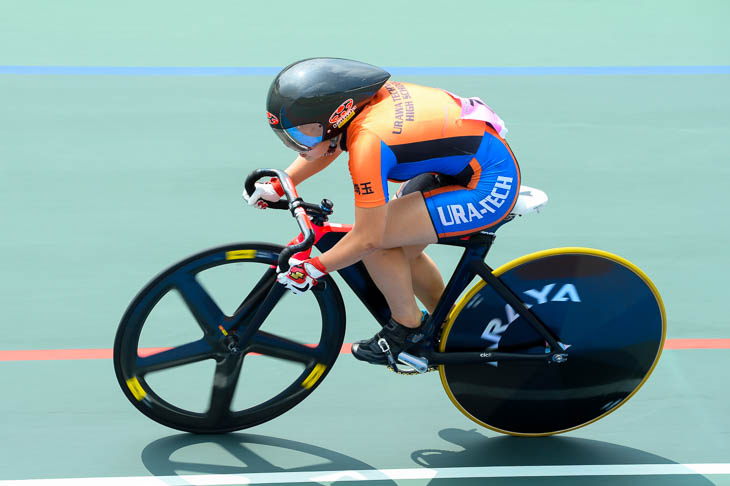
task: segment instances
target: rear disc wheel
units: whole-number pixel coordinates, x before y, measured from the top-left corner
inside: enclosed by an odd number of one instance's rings
[[[558,434],[587,425],[615,410],[624,403],[641,387],[653,370],[660,356],[666,332],[665,310],[657,289],[643,272],[630,262],[610,253],[586,248],[560,248],[530,254],[498,268],[494,273],[521,298],[563,344],[567,345],[567,363],[549,363],[545,361],[505,361],[488,364],[444,365],[439,367],[442,383],[450,399],[467,417],[487,428],[510,435],[535,436]],[[440,345],[440,351],[486,351],[546,353],[546,344],[542,337],[492,289],[483,281],[476,284],[459,303],[447,322]]]

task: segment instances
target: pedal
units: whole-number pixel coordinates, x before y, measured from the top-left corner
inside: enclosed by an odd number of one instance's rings
[[[410,354],[405,352],[401,352],[398,356],[398,361],[410,367],[420,374],[426,373],[429,370],[428,365],[428,360],[424,358],[414,356]]]

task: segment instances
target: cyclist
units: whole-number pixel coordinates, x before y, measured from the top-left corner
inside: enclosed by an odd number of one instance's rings
[[[428,314],[420,312],[415,297],[432,313],[445,287],[436,264],[423,252],[426,245],[495,227],[509,215],[518,195],[521,171],[503,136],[506,132],[503,121],[479,98],[463,98],[439,89],[392,81],[388,72],[366,63],[338,58],[314,58],[298,61],[284,68],[272,82],[267,99],[267,118],[272,129],[285,145],[300,154],[286,170],[295,185],[326,168],[345,150],[348,154],[355,199],[355,222],[352,230],[329,251],[304,261],[290,260],[291,268],[276,278],[296,294],[312,288],[318,278],[362,260],[390,307],[392,318],[373,338],[352,344],[354,357],[375,364],[394,364],[394,357],[422,338],[419,330]],[[284,195],[278,180],[257,184],[253,194],[243,193],[249,204],[262,208]],[[403,182],[395,198],[389,199],[388,180]]]

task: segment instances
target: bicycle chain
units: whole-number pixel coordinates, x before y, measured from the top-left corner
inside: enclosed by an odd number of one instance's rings
[[[386,365],[386,368],[392,372],[401,375],[419,375],[429,373],[435,371],[437,371],[437,367],[432,367],[430,365],[424,373],[420,373],[414,370],[412,371],[402,371],[393,369],[390,365]]]
[[[414,370],[410,371],[402,371],[394,369],[391,365],[386,365],[387,369],[392,372],[401,375],[418,375],[433,372],[438,370],[438,366],[429,366],[424,373],[420,373]],[[443,323],[442,326],[438,329],[436,339],[439,343],[443,332]]]

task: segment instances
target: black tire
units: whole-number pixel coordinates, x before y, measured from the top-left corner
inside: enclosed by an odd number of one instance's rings
[[[315,299],[322,317],[318,343],[303,343],[264,331],[266,320],[249,344],[241,343],[237,350],[232,340],[246,329],[244,324],[235,332],[226,332],[234,323],[253,314],[258,305],[242,305],[230,315],[225,315],[198,280],[198,274],[211,268],[234,263],[245,263],[244,268],[262,276],[249,294],[249,302],[261,302],[254,295],[265,295],[272,287],[278,296],[289,292],[275,282],[274,266],[283,247],[264,243],[240,243],[210,249],[191,256],[165,270],[144,287],[130,304],[120,322],[114,343],[114,364],[118,381],[125,395],[136,408],[156,422],[175,429],[196,433],[224,433],[255,426],[283,414],[307,397],[326,376],[340,353],[345,331],[345,310],[341,295],[333,280],[327,275],[305,296],[299,296],[298,304],[307,305],[307,299]],[[139,353],[141,333],[150,313],[165,295],[173,289],[179,293],[203,332],[202,339],[142,357]],[[215,373],[208,408],[205,412],[187,410],[163,399],[148,382],[146,376],[157,371],[180,367],[209,359],[215,360]],[[236,387],[246,356],[262,355],[300,364],[302,372],[273,397],[241,410],[230,410]],[[320,325],[313,322],[315,334]]]
[[[531,309],[566,347],[568,358],[564,364],[545,361],[506,361],[474,365],[440,365],[442,383],[450,399],[465,415],[477,423],[497,432],[521,436],[541,436],[566,432],[589,424],[616,410],[642,386],[658,363],[666,333],[666,318],[662,301],[656,288],[645,274],[630,262],[610,253],[586,248],[560,248],[527,255],[503,266],[494,271]],[[489,351],[545,353],[545,340],[482,280],[474,286],[454,310],[444,330],[440,345],[441,351]]]

